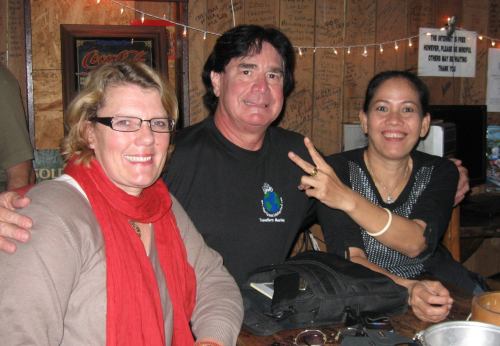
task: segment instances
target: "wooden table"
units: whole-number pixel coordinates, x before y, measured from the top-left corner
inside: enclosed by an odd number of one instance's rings
[[[255,336],[243,329],[238,337],[237,346],[294,346],[294,337],[304,329],[283,331],[270,336]],[[429,327],[433,323],[422,322],[414,315],[410,308],[404,315],[391,317],[391,321],[395,331],[402,335],[413,338],[416,333]],[[452,321],[465,320],[470,312],[471,301],[471,297],[455,290],[451,290],[454,303],[451,311],[446,321]],[[326,328],[316,328],[323,331],[329,337],[329,342],[325,345],[340,345],[340,343],[334,341],[334,338],[343,327],[342,325],[339,325]]]

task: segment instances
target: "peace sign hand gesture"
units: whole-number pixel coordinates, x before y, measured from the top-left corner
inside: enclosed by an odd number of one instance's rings
[[[304,137],[304,143],[314,163],[314,165],[304,160],[299,156],[293,152],[289,152],[288,157],[307,174],[301,177],[300,185],[297,187],[304,192],[307,196],[316,198],[327,206],[348,212],[354,208],[354,192],[340,180],[330,165],[328,165],[321,155],[315,148],[310,138]]]

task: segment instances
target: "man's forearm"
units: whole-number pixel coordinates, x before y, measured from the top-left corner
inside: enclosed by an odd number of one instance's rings
[[[7,182],[6,189],[11,190],[30,184],[34,183],[35,179],[35,176],[31,160],[27,160],[6,169],[7,178]]]

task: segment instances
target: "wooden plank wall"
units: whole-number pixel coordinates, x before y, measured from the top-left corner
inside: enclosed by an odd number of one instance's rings
[[[500,0],[232,0],[236,24],[251,23],[276,26],[283,30],[297,47],[321,46],[360,45],[394,40],[417,34],[419,27],[441,27],[449,15],[456,15],[459,26],[495,37],[500,37]],[[332,49],[302,49],[303,55],[297,57],[296,79],[297,86],[287,103],[287,107],[281,126],[291,129],[312,137],[318,147],[327,155],[341,149],[342,122],[357,122],[357,115],[363,99],[363,92],[369,79],[374,73],[388,69],[417,69],[418,40],[414,39],[410,48],[407,42],[399,42],[399,50],[395,50],[393,45],[383,45],[384,51],[380,53],[378,47],[368,49],[368,56],[362,57],[362,47],[352,48],[351,54],[339,49],[336,55]],[[120,16],[120,7],[108,0],[102,0],[98,6],[94,0],[27,0],[31,5],[35,126],[36,149],[57,148],[63,135],[60,43],[59,24],[127,24],[140,15],[127,10]],[[476,78],[425,78],[432,91],[432,102],[438,104],[485,104],[488,41],[478,41],[477,68]],[[189,30],[187,40],[189,47],[189,123],[195,123],[207,116],[202,101],[204,90],[200,77],[203,65],[217,37],[209,33],[204,40],[202,32]],[[188,0],[188,25],[220,34],[233,26],[231,0]],[[21,40],[13,38],[6,26],[19,10],[19,0],[0,0],[0,57],[7,59],[7,43],[12,46]],[[174,4],[161,1],[124,1],[128,6],[158,16],[175,17]],[[23,83],[23,56],[12,66]],[[489,114],[489,123],[500,123],[500,114]]]

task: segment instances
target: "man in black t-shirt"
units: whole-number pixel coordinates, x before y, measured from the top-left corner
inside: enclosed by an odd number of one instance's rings
[[[302,173],[287,157],[288,150],[297,150],[307,156],[301,135],[271,125],[281,113],[285,97],[291,92],[293,85],[294,52],[290,42],[279,30],[246,24],[229,30],[217,42],[204,67],[203,80],[207,91],[204,97],[205,104],[212,114],[202,122],[183,130],[176,138],[174,154],[168,164],[165,179],[172,193],[181,203],[208,244],[221,253],[228,269],[235,277],[239,285],[243,283],[248,273],[259,266],[283,261],[289,253],[296,236],[307,216],[311,214],[315,202],[296,189]]]

